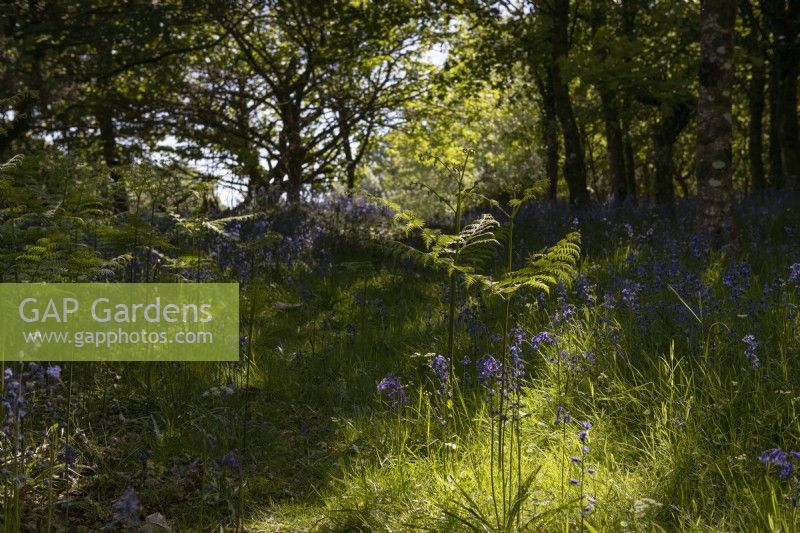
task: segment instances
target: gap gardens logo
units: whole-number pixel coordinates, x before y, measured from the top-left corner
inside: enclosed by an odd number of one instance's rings
[[[0,357],[4,360],[39,361],[102,360],[133,361],[167,360],[180,361],[239,360],[239,289],[236,283],[177,284],[161,283],[104,284],[100,283],[59,284],[9,283],[0,285]]]

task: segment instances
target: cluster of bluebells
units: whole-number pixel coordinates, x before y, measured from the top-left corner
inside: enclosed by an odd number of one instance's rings
[[[9,367],[4,369],[3,378],[3,392],[0,402],[2,409],[2,424],[0,424],[0,434],[13,444],[14,450],[24,438],[23,433],[15,434],[15,428],[20,427],[23,419],[35,412],[41,405],[52,419],[56,414],[56,405],[62,398],[60,394],[61,374],[61,369],[58,365],[46,367],[34,362],[23,364],[21,372],[16,373]],[[36,398],[41,399],[40,403],[34,402]]]
[[[749,334],[742,338],[742,341],[745,345],[745,350],[744,354],[746,358],[751,364],[752,368],[756,368],[760,367],[760,360],[758,356],[757,351],[759,343],[753,334]]]
[[[638,296],[642,285],[635,281],[627,280],[621,291],[621,301],[629,310],[636,310],[638,307]]]
[[[478,360],[476,363],[478,377],[478,381],[488,390],[490,395],[494,393],[494,384],[501,380],[503,371],[502,364],[491,354],[487,354]]]
[[[456,324],[459,328],[463,328],[471,338],[478,339],[483,339],[487,337],[489,333],[489,329],[483,321],[478,317],[482,310],[475,304],[465,306],[460,310],[456,317]]]
[[[571,353],[565,349],[561,349],[557,354],[547,357],[548,362],[564,366],[569,372],[587,372],[596,362],[596,357],[592,351],[586,351],[578,353]],[[558,344],[558,338],[553,334],[546,331],[542,331],[531,339],[530,344],[535,351],[541,351],[544,346],[554,346]]]
[[[559,351],[557,356],[548,358],[549,362],[558,365],[571,373],[577,374],[583,372],[588,372],[596,362],[596,358],[593,352],[587,351],[575,353],[571,353],[565,349]]]
[[[515,327],[509,333],[510,338],[509,347],[509,359],[510,363],[509,378],[511,381],[510,386],[518,391],[521,384],[521,379],[524,375],[525,371],[525,364],[523,356],[523,350],[525,345],[529,343],[524,329],[520,327]]]
[[[583,515],[587,514],[593,510],[597,500],[593,496],[585,494],[583,484],[584,474],[594,475],[596,471],[593,467],[587,467],[587,457],[590,452],[589,441],[589,435],[590,431],[593,426],[592,422],[587,420],[580,424],[580,430],[577,434],[577,438],[580,449],[580,454],[571,456],[570,462],[579,474],[569,479],[569,483],[574,486],[581,488],[581,511]],[[554,424],[557,426],[562,425],[566,428],[572,421],[571,414],[562,405],[556,406],[556,412]]]
[[[410,400],[403,386],[400,378],[392,373],[388,373],[377,385],[377,390],[382,393],[385,394],[390,401],[392,408],[397,408],[409,404]]]
[[[794,285],[800,284],[800,263],[793,263],[789,268],[788,282]]]
[[[584,273],[580,273],[576,278],[574,285],[575,287],[575,293],[578,300],[587,305],[593,305],[596,301],[595,291],[596,287],[590,283],[589,279]]]
[[[555,334],[551,333],[547,331],[543,331],[532,337],[530,343],[533,350],[541,350],[542,347],[549,345],[553,345],[557,344],[558,340]]]
[[[450,373],[450,366],[448,361],[442,354],[437,354],[430,360],[430,366],[439,382],[440,392],[445,393],[448,388]]]
[[[220,462],[220,464],[224,469],[228,469],[232,471],[236,477],[240,477],[242,473],[242,466],[238,458],[238,457],[234,451],[227,451],[223,456]]]
[[[741,299],[750,286],[752,273],[752,267],[745,261],[732,263],[724,275],[722,279],[723,284],[728,291],[729,298],[735,302]]]
[[[793,473],[795,469],[794,461],[800,460],[800,452],[796,451],[785,451],[780,448],[773,448],[763,451],[759,456],[759,461],[768,467],[772,467],[777,469],[778,474],[781,479],[789,479]]]
[[[291,209],[280,209],[270,213],[269,217],[264,216],[228,222],[225,227],[226,235],[218,235],[212,240],[210,258],[216,261],[222,270],[230,272],[243,283],[257,276],[265,268],[274,269],[284,267],[290,270],[296,265],[308,265],[316,274],[324,274],[332,268],[331,250],[335,249],[335,243],[341,243],[342,238],[352,238],[369,232],[363,229],[379,227],[378,221],[392,215],[389,209],[364,200],[347,195],[332,195],[319,201],[295,206]],[[264,246],[240,247],[236,241],[256,244],[263,241]],[[276,235],[276,240],[264,239],[265,235]]]
[[[566,324],[573,322],[577,317],[577,307],[573,304],[562,300],[560,307],[556,311],[551,320],[551,324],[553,327]]]
[[[796,468],[796,462],[800,461],[800,452],[796,451],[786,451],[780,448],[774,448],[763,451],[759,456],[759,461],[769,469],[777,472],[778,476],[783,480],[787,480],[791,478]],[[800,495],[800,483],[794,489],[791,498],[792,503],[796,508],[798,501],[798,495]]]

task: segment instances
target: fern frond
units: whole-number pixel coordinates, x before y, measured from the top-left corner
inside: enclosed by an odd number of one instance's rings
[[[506,274],[496,281],[485,278],[476,278],[473,282],[480,283],[483,289],[496,295],[507,298],[523,288],[538,290],[548,294],[551,288],[559,283],[569,284],[577,273],[577,264],[580,257],[580,235],[577,231],[569,234],[553,246],[539,253],[532,255],[528,262],[524,267]]]

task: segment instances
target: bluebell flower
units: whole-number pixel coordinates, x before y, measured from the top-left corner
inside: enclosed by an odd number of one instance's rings
[[[391,405],[394,409],[403,405],[407,405],[410,401],[401,382],[400,378],[391,373],[388,373],[377,386],[377,390],[385,394],[391,401]]]
[[[562,423],[567,424],[571,423],[571,415],[564,407],[560,405],[556,407],[556,412],[555,425],[558,425]]]
[[[539,350],[544,345],[552,345],[557,343],[557,337],[553,334],[547,331],[542,331],[533,337],[530,342],[531,346],[534,350]]]
[[[577,317],[577,308],[574,304],[568,303],[564,303],[559,311],[557,311],[552,321],[552,325],[565,324],[571,322]]]
[[[760,365],[760,361],[756,352],[759,344],[754,335],[749,334],[742,338],[742,342],[746,345],[744,356],[750,361],[753,368],[758,368]]]
[[[66,445],[64,451],[58,455],[58,459],[63,462],[67,471],[73,467],[78,454],[71,445]]]
[[[621,299],[624,305],[625,305],[630,309],[636,309],[638,302],[638,294],[641,288],[640,284],[634,281],[628,281],[626,285],[621,292]]]
[[[789,283],[796,284],[800,283],[800,263],[793,263],[789,268],[789,274],[788,279]]]
[[[750,286],[752,269],[747,261],[742,261],[733,263],[726,272],[722,280],[724,285],[728,290],[730,299],[735,301],[741,298]]]
[[[578,434],[578,439],[584,444],[589,435],[589,431],[592,427],[592,423],[589,421],[585,421],[581,423],[582,430]]]
[[[47,368],[46,373],[49,378],[55,381],[61,381],[61,368],[58,364]]]
[[[479,380],[485,385],[489,384],[493,381],[499,378],[502,372],[502,364],[494,358],[491,354],[487,354],[477,362],[477,367]]]
[[[605,293],[603,299],[601,306],[605,309],[609,311],[613,311],[616,305],[616,301],[612,293]]]
[[[591,305],[595,303],[594,286],[590,283],[588,278],[584,273],[580,273],[575,280],[575,292],[578,299],[586,304]]]
[[[448,382],[449,378],[449,364],[446,358],[442,354],[438,354],[432,358],[430,362],[430,365],[441,384],[444,385]]]
[[[242,468],[240,461],[234,451],[228,451],[222,458],[220,463],[222,467],[230,469],[235,472],[237,476],[241,476]]]
[[[796,452],[787,452],[780,448],[774,448],[763,451],[759,456],[759,461],[768,467],[777,467],[779,475],[782,479],[788,479],[794,470],[794,466],[790,459],[796,460],[800,457],[800,453]]]
[[[519,378],[523,376],[525,371],[525,366],[523,356],[523,348],[525,343],[527,343],[525,332],[520,326],[511,330],[509,334],[511,338],[508,349],[509,349],[510,360],[511,368],[510,373],[513,380],[512,387],[520,387]]]

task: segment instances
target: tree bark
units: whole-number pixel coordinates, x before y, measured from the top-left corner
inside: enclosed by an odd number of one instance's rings
[[[622,125],[623,147],[625,167],[625,176],[628,194],[635,199],[637,195],[636,174],[634,152],[630,131],[630,120],[626,112],[622,118]],[[638,15],[639,7],[637,1],[627,0],[622,0],[621,4],[622,10],[622,30],[627,39],[632,41],[635,39],[636,21]],[[629,95],[624,95],[623,100],[623,110],[628,110],[631,103],[631,99]],[[626,61],[629,65],[631,60],[627,57]]]
[[[604,118],[609,168],[614,199],[621,202],[627,197],[628,189],[627,179],[625,171],[625,159],[623,137],[618,108],[614,94],[603,90],[600,94]]]
[[[117,140],[116,131],[111,110],[106,102],[97,112],[97,117],[100,133],[100,137],[102,153],[104,161],[109,170],[110,175],[113,185],[113,198],[112,211],[116,214],[124,213],[128,211],[128,196],[127,191],[122,180],[122,175],[119,170],[121,163],[118,151],[119,150]]]
[[[558,120],[555,105],[555,99],[553,91],[553,83],[552,70],[548,68],[544,79],[537,77],[541,99],[541,125],[542,145],[544,149],[545,172],[548,182],[548,197],[551,201],[557,198],[558,178],[559,146],[559,135]]]
[[[748,132],[748,154],[750,166],[750,172],[754,189],[759,190],[765,189],[767,184],[763,159],[763,118],[765,106],[765,99],[764,92],[766,84],[766,74],[763,60],[758,62],[754,61],[751,64],[751,78],[748,85],[748,111],[749,115]]]
[[[731,228],[732,178],[732,93],[734,77],[733,64],[733,40],[735,28],[735,15],[736,3],[729,0],[701,0],[700,64],[699,77],[700,85],[698,105],[696,158],[701,227],[720,237],[727,236]]]
[[[553,89],[556,111],[563,133],[565,152],[564,173],[569,189],[570,203],[581,206],[588,202],[587,180],[584,148],[572,105],[568,84],[562,77],[560,63],[567,57],[569,50],[569,26],[570,0],[554,0],[552,15],[552,65]]]
[[[786,36],[793,41],[785,44],[783,53],[780,61],[782,76],[779,85],[779,109],[781,109],[781,122],[780,129],[782,142],[781,147],[784,181],[787,187],[797,187],[800,171],[800,140],[798,128],[797,105],[798,75],[800,71],[798,63],[798,48],[795,43],[797,36],[796,30],[792,36]]]
[[[800,176],[800,134],[798,130],[797,105],[798,76],[800,72],[800,45],[797,38],[800,33],[800,0],[762,0],[761,7],[769,31],[772,35],[771,49],[770,88],[769,92],[770,106],[770,178],[777,187],[786,186],[797,187]]]
[[[282,122],[282,129],[279,135],[280,158],[276,168],[279,180],[283,180],[285,192],[290,203],[295,203],[299,201],[303,185],[304,177],[303,167],[305,160],[305,149],[302,142],[300,108],[294,102],[290,95],[286,95],[284,98],[280,98],[280,106]]]
[[[753,13],[750,0],[740,0],[743,13],[742,17],[749,29],[745,44],[749,56],[750,70],[750,79],[748,83],[747,95],[749,120],[748,125],[748,156],[753,188],[757,190],[764,190],[767,186],[763,156],[763,137],[764,133],[763,122],[763,117],[766,104],[765,98],[766,76],[766,50],[760,35],[759,22]]]
[[[680,134],[688,123],[691,113],[690,108],[686,105],[679,105],[668,114],[663,115],[653,128],[653,137],[654,153],[653,157],[655,170],[655,199],[659,204],[670,205],[674,202],[674,181],[676,172],[674,160],[674,146]]]
[[[633,145],[630,133],[630,127],[628,121],[623,119],[622,125],[623,129],[625,173],[627,188],[630,197],[635,199],[638,194],[636,180],[636,174],[634,154]]]
[[[784,181],[781,140],[781,129],[780,118],[781,112],[779,108],[780,101],[779,96],[779,69],[774,53],[770,64],[769,73],[768,99],[769,101],[769,144],[768,149],[769,171],[769,181],[772,186],[778,189],[782,188]]]

